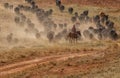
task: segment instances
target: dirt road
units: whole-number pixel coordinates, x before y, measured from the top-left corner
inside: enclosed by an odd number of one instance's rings
[[[17,63],[4,66],[1,66],[0,69],[0,77],[11,74],[23,71],[23,70],[28,69],[32,67],[37,66],[39,64],[49,63],[49,62],[53,61],[57,61],[66,60],[70,58],[78,57],[91,56],[92,56],[96,53],[89,52],[91,53],[83,53],[85,54],[81,53],[77,53],[64,55],[58,55],[54,56],[56,55],[50,56],[49,56],[38,58],[31,60],[20,62]]]

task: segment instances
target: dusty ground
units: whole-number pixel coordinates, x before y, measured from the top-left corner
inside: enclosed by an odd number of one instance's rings
[[[97,48],[93,47],[95,48],[89,47],[91,48],[82,48],[83,46],[77,45],[78,46],[70,46],[64,49],[65,48],[61,48],[64,50],[60,50],[61,47],[55,47],[57,48],[56,50],[58,51],[53,50],[53,47],[50,48],[52,49],[46,50],[48,52],[40,51],[41,54],[43,52],[49,55],[42,56],[37,54],[38,55],[27,56],[15,58],[10,60],[9,58],[8,62],[4,62],[0,69],[0,76],[3,78],[47,78],[45,77],[52,78],[81,78],[79,77],[85,78],[89,78],[87,77],[94,78],[115,78],[119,78],[119,72],[120,74],[119,67],[120,62],[119,49],[119,45],[114,42],[115,43],[110,42],[113,44],[108,44],[107,46],[101,47],[102,44],[97,46],[95,42],[94,46],[98,47]],[[38,53],[38,48],[37,51],[33,52],[34,53]],[[87,47],[91,44],[84,46],[85,47]],[[68,49],[71,47],[73,49]],[[29,52],[28,50],[24,52]],[[12,60],[12,61],[10,64],[9,62]],[[18,56],[21,54],[17,54]],[[29,54],[27,53],[28,54],[23,54],[25,55]],[[11,51],[10,55],[12,53]],[[13,58],[10,56],[9,56],[9,57]],[[27,58],[30,57],[32,58]],[[20,61],[23,60],[22,62]],[[9,63],[8,65],[6,64]],[[80,48],[78,47],[82,47]]]
[[[19,27],[14,23],[13,22],[15,14],[12,10],[5,10],[2,4],[8,1],[8,2],[15,5],[21,4],[28,5],[22,0],[17,0],[19,1],[13,0],[10,1],[6,0],[1,0],[0,3],[0,27],[2,27],[2,31],[0,34],[0,78],[119,78],[120,76],[120,48],[120,40],[114,41],[94,41],[96,40],[90,41],[80,41],[79,43],[75,44],[69,44],[68,42],[56,43],[50,43],[50,44],[45,40],[35,40],[33,36],[27,36],[23,33],[23,28]],[[88,10],[90,11],[90,15],[91,17],[96,14],[97,14],[102,11],[110,15],[110,19],[114,21],[115,23],[115,29],[116,27],[118,33],[120,33],[120,8],[119,10],[120,5],[120,1],[118,0],[73,0],[68,0],[62,0],[66,7],[67,8],[70,6],[74,7],[76,11],[80,13],[84,10]],[[66,8],[64,13],[60,13],[58,9],[55,5],[54,0],[50,0],[48,3],[48,0],[36,0],[40,7],[47,9],[49,8],[53,8],[54,12],[53,16],[53,20],[58,20],[55,22],[62,22],[66,21],[69,25],[71,28],[71,25],[69,17],[72,17],[67,13],[67,9]],[[9,32],[13,32],[16,33],[16,37],[20,38],[21,41],[17,44],[16,43],[8,44],[4,39]],[[36,20],[35,16],[30,13],[24,13],[28,16],[36,23],[36,27],[40,25],[36,22]]]

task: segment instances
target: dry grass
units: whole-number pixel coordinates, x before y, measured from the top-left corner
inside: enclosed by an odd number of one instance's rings
[[[104,51],[103,51],[105,54],[105,56],[100,58],[100,57],[87,56],[83,57],[76,57],[72,59],[71,58],[65,61],[53,61],[46,64],[39,65],[39,63],[37,66],[30,69],[26,70],[23,72],[11,75],[10,74],[11,78],[25,78],[27,77],[32,78],[36,77],[34,78],[47,78],[45,77],[50,78],[80,78],[78,77],[86,78],[90,77],[97,78],[95,77],[99,78],[103,77],[104,78],[108,77],[111,78],[118,78],[120,76],[119,73],[120,73],[119,70],[120,58],[119,53],[120,55],[119,51],[119,47],[117,48],[113,47],[109,49],[107,49]]]
[[[7,78],[89,78],[87,77],[96,78],[118,78],[120,77],[119,72],[120,74],[119,68],[120,70],[119,64],[120,66],[120,55],[119,57],[120,40],[116,41],[95,41],[91,40],[93,41],[80,41],[79,43],[75,44],[71,44],[66,42],[64,43],[50,43],[52,44],[46,43],[40,43],[36,44],[38,42],[34,42],[34,41],[28,44],[25,45],[27,46],[22,46],[14,47],[10,49],[7,48],[3,49],[3,46],[0,45],[0,66],[17,62],[25,60],[37,58],[46,56],[55,55],[67,54],[74,53],[86,53],[90,51],[95,52],[101,52],[105,53],[105,57],[103,58],[93,57],[89,56],[85,57],[78,57],[64,61],[53,61],[49,63],[41,65],[38,64],[38,66],[32,68],[16,74],[11,75]],[[66,7],[65,12],[61,13],[60,12],[57,7],[54,6],[56,5],[51,3],[53,2],[48,2],[48,4],[46,4],[45,5],[43,0],[38,0],[39,2],[39,6],[42,7],[47,8],[45,9],[53,8],[54,12],[53,16],[54,16],[53,20],[58,20],[55,22],[65,22],[69,23],[69,27],[71,27],[72,26],[70,22],[70,17],[72,16],[67,13],[67,9],[70,5],[71,6],[76,9],[74,10],[80,13],[85,10],[89,10],[90,12],[90,17],[91,17],[97,14],[102,11],[111,16],[109,18],[115,22],[115,27],[117,30],[119,34],[120,32],[120,26],[119,28],[120,22],[120,9],[116,8],[110,8],[106,7],[102,8],[97,6],[98,7],[94,7],[90,5],[76,5],[78,4],[66,5]],[[13,22],[11,20],[13,12],[9,11],[9,12],[0,7],[0,14],[1,18],[3,18],[0,22],[5,22],[6,19],[7,19],[8,22]],[[2,27],[6,29],[9,26],[4,23],[2,23]],[[14,3],[15,0],[14,0],[9,2]],[[3,3],[4,2],[8,0],[2,1],[4,0],[0,1]],[[9,19],[3,17],[7,16]],[[53,4],[51,5],[47,5],[49,4]],[[36,45],[30,45],[33,44],[35,44]],[[17,4],[20,3],[19,1]],[[23,0],[22,3],[24,3]],[[43,3],[42,5],[40,4]]]
[[[49,44],[48,46],[40,45],[36,45],[28,48],[22,47],[17,47],[7,50],[9,51],[3,50],[0,52],[0,65],[3,65],[19,61],[36,58],[39,57],[47,56],[51,55],[55,55],[58,54],[56,55],[71,53],[85,52],[89,51],[98,50],[101,48],[101,49],[105,49],[106,46],[107,48],[107,46],[100,42],[101,43],[95,42],[97,43],[86,42],[82,42],[78,44],[70,44],[68,43],[64,44],[66,43],[60,44]]]

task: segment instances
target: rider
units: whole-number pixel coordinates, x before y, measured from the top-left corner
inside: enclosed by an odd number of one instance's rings
[[[71,31],[74,33],[76,33],[76,28],[74,24]]]

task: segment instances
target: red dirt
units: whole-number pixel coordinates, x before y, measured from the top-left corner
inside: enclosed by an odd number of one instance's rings
[[[83,5],[87,5],[98,6],[102,7],[115,8],[119,8],[120,6],[120,0],[61,0],[63,4],[74,4]],[[52,5],[54,2],[55,4],[55,0],[49,0],[49,2],[46,0],[42,1],[39,2],[42,3],[46,2]]]
[[[41,64],[48,63],[51,61],[56,60],[56,61],[65,60],[70,59],[68,58],[80,57],[91,55],[95,54],[93,53],[82,54],[80,53],[76,53],[72,54],[62,55],[54,56],[50,56],[36,59],[28,61],[19,62],[19,63],[12,64],[5,66],[1,66],[0,69],[0,76],[2,76],[2,77],[6,75],[18,72],[22,71],[31,67],[33,67],[37,65],[37,64]]]
[[[68,3],[70,1],[72,3],[77,3],[81,5],[81,4],[84,5],[92,5],[97,6],[110,7],[118,7],[119,9],[120,5],[120,0],[61,0],[64,1],[66,3]]]

